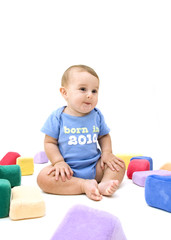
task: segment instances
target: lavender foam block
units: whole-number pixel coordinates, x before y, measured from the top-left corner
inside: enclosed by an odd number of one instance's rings
[[[34,156],[34,163],[39,164],[48,163],[48,159],[46,153],[43,151],[39,152]]]
[[[120,222],[118,218],[106,212],[101,211],[90,208],[85,206],[79,205],[77,205],[72,208],[67,214],[55,233],[51,239],[52,240],[62,239],[63,240],[68,240],[72,239],[77,240],[126,240],[125,234],[124,233]]]
[[[171,171],[163,170],[151,170],[153,171],[148,171],[134,172],[132,178],[133,183],[134,183],[139,186],[144,187],[145,185],[146,178],[151,175],[169,176],[171,176]]]

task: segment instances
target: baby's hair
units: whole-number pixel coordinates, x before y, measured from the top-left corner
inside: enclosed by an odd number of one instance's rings
[[[71,70],[75,68],[79,70],[81,72],[87,72],[94,76],[99,80],[99,78],[96,72],[92,68],[85,65],[72,65],[74,66],[70,66],[64,73],[62,77],[61,83],[61,87],[62,85],[63,87],[67,85],[69,80],[69,74]]]

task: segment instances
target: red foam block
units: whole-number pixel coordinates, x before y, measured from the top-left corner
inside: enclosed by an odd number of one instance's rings
[[[21,156],[20,155],[20,154],[16,152],[8,152],[2,159],[0,162],[0,165],[15,165],[16,163],[16,159]]]
[[[132,179],[132,176],[134,172],[141,171],[146,171],[150,170],[150,164],[148,160],[143,159],[139,160],[140,159],[136,160],[133,160],[129,163],[127,171],[127,175],[129,179]]]

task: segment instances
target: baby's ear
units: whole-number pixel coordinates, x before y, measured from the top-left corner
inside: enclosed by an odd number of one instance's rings
[[[61,87],[60,90],[61,95],[66,99],[67,97],[67,89],[65,87]]]

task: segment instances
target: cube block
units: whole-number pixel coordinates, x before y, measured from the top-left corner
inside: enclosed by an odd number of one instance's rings
[[[16,152],[8,152],[2,159],[0,162],[0,165],[12,165],[16,164],[16,160],[19,156],[20,158],[20,154]]]
[[[149,170],[151,171],[146,171],[134,172],[132,177],[132,181],[137,185],[144,187],[145,185],[146,178],[151,175],[169,176],[171,176],[171,171],[163,170]]]
[[[9,211],[11,195],[11,186],[9,181],[5,179],[0,179],[0,218],[8,217],[9,215]]]
[[[17,163],[20,167],[21,168],[21,172],[22,176],[27,175],[32,175],[34,172],[34,165],[33,158],[22,157],[18,157],[20,158],[17,158]]]
[[[44,163],[48,163],[48,159],[46,153],[43,151],[39,152],[34,156],[34,163],[43,164]]]
[[[0,164],[0,179],[5,179],[9,181],[11,185],[11,187],[18,186],[22,185],[21,184],[21,170],[19,165],[5,165],[1,166]]]
[[[171,176],[167,176],[151,175],[152,176],[148,176],[145,183],[145,199],[146,201],[149,206],[164,210],[168,212],[171,212]]]
[[[134,160],[130,161],[130,162],[128,166],[127,173],[128,178],[131,179],[132,179],[132,176],[134,172],[141,171],[145,171],[150,170],[150,164],[148,160]]]
[[[34,218],[41,217],[45,215],[45,203],[43,199],[42,195],[38,187],[28,186],[20,186],[18,187],[14,187],[12,190],[12,198],[10,207],[10,211],[9,215],[12,220],[16,220]]]
[[[86,206],[78,205],[76,205],[68,212],[63,221],[58,228],[51,239],[51,240],[55,240],[59,239],[66,240],[74,239],[75,240],[126,240],[125,234],[124,233],[120,222],[118,218],[106,212],[101,211],[90,208]]]
[[[150,170],[153,170],[153,161],[151,157],[145,156],[136,156],[138,157],[134,157],[130,159],[130,161],[134,160],[143,159],[148,160],[150,164]]]
[[[127,169],[130,162],[130,159],[134,157],[138,156],[140,155],[130,154],[116,154],[116,156],[123,160],[125,163],[126,169]]]
[[[165,164],[159,169],[161,169],[171,171],[171,161],[169,164],[169,162]]]

